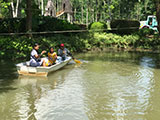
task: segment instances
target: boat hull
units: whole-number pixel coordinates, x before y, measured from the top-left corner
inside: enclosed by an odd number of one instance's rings
[[[35,67],[27,66],[27,63],[29,62],[20,63],[16,65],[17,67],[17,71],[19,75],[35,76],[48,76],[48,74],[57,70],[60,69],[66,65],[70,62],[72,58],[71,57],[67,57],[67,59],[63,61],[59,60],[55,63],[57,64],[48,67],[44,67],[40,66],[41,67]]]

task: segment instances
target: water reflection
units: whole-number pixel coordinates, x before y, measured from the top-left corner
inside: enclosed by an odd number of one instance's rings
[[[4,116],[1,116],[0,118],[5,120],[6,119],[10,118],[21,119],[36,119],[35,113],[38,111],[36,103],[40,101],[39,100],[46,97],[48,91],[53,90],[57,87],[56,86],[62,85],[68,72],[64,69],[64,71],[58,72],[48,77],[36,77],[20,76],[19,75],[18,80],[13,80],[16,81],[9,86],[10,88],[14,88],[16,89],[12,91],[7,94],[0,94],[0,114],[4,113],[5,112]],[[43,111],[45,111],[42,106]],[[10,113],[11,112],[13,113]]]
[[[19,76],[18,80],[12,85],[18,89],[13,91],[8,94],[1,94],[0,97],[3,99],[0,99],[0,114],[4,114],[4,116],[0,116],[0,118],[5,120],[6,119],[10,118],[21,119],[50,120],[54,119],[59,120],[65,119],[66,120],[74,119],[74,120],[78,119],[82,119],[86,117],[84,112],[84,108],[82,87],[80,81],[81,81],[81,77],[84,71],[79,70],[79,66],[74,69],[65,67],[64,69],[53,74],[48,77],[35,77]],[[6,110],[5,115],[4,113]],[[10,107],[8,106],[11,105]]]
[[[142,57],[140,61],[139,65],[128,64],[121,62],[110,62],[110,60],[105,62],[101,63],[101,61],[97,61],[87,66],[87,71],[85,74],[84,79],[86,88],[85,93],[86,91],[86,100],[87,108],[89,108],[87,113],[90,119],[96,119],[96,120],[109,118],[107,119],[114,119],[121,120],[134,118],[135,119],[143,119],[151,105],[149,101],[150,101],[151,97],[151,92],[153,91],[154,85],[154,77],[153,68],[155,65],[152,59],[147,57]],[[88,82],[87,79],[91,79]]]
[[[54,100],[50,99],[54,96],[59,96],[60,94],[57,94],[56,90],[56,87],[60,87],[62,84],[62,87],[65,81],[65,77],[66,77],[68,72],[67,72],[63,70],[63,72],[57,71],[59,72],[55,72],[57,73],[48,77],[22,77],[18,80],[20,80],[20,85],[24,85],[26,84],[24,91],[26,95],[27,93],[28,97],[26,100],[26,107],[30,106],[29,107],[27,111],[28,115],[26,116],[30,116],[29,119],[47,119],[47,118],[50,113],[49,111],[52,110],[48,107],[50,106],[53,110],[54,108],[54,104],[55,104]],[[52,93],[56,93],[57,95],[56,95]],[[25,113],[21,113],[22,115]],[[42,116],[45,115],[45,117]],[[22,110],[23,112],[23,107]],[[19,110],[21,111],[20,108]],[[22,93],[21,95],[23,95]]]
[[[79,70],[79,68],[76,68],[67,73],[66,76],[58,76],[59,79],[64,79],[64,83],[58,86],[55,90],[51,90],[47,91],[46,96],[42,98],[36,103],[37,111],[35,115],[37,116],[37,119],[45,119],[47,120],[53,118],[51,119],[62,120],[62,119],[69,120],[74,119],[74,120],[78,119],[76,120],[84,119],[85,117],[83,105],[84,105],[83,100],[83,95],[81,83],[80,84],[82,73],[83,75],[83,71]],[[44,110],[45,108],[45,112]]]
[[[13,90],[17,90],[15,89],[17,88],[9,86],[12,85],[12,84],[17,77],[17,75],[15,73],[15,67],[13,63],[11,62],[6,61],[2,60],[0,60],[0,94],[3,93],[8,92]]]
[[[84,63],[80,66],[69,65],[62,69],[52,74],[48,77],[35,77],[19,76],[17,80],[16,76],[13,71],[10,75],[14,74],[13,77],[11,76],[8,83],[4,82],[5,77],[1,78],[4,84],[0,84],[0,88],[15,88],[6,91],[0,92],[0,119],[5,120],[9,119],[48,120],[104,120],[108,119],[119,120],[158,120],[160,111],[159,109],[160,105],[159,101],[160,97],[160,82],[159,78],[160,69],[157,69],[157,64],[158,59],[153,57],[149,55],[139,54],[119,53],[105,53],[101,54],[88,54],[90,55],[85,54],[81,55],[82,59],[89,61]]]

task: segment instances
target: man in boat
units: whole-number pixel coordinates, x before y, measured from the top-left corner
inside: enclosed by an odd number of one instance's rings
[[[66,56],[71,56],[73,60],[74,58],[68,49],[64,47],[64,46],[63,42],[61,45],[60,43],[60,49],[58,51],[58,55],[62,57],[62,60],[64,60],[68,57]]]
[[[36,43],[33,47],[32,52],[31,50],[31,55],[30,59],[31,57],[30,62],[30,66],[34,67],[41,66],[45,66],[45,59],[41,59],[40,57],[45,53],[46,53],[46,51],[42,51],[41,54],[38,54],[39,45]]]

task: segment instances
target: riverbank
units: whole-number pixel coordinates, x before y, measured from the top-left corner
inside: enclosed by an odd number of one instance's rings
[[[39,43],[41,45],[40,50],[49,50],[47,49],[52,46],[56,49],[54,50],[57,51],[59,47],[60,43],[64,43],[68,49],[72,52],[79,52],[96,51],[115,50],[136,51],[142,51],[159,52],[160,50],[160,40],[159,38],[155,36],[150,38],[148,37],[142,37],[137,34],[129,35],[123,35],[123,36],[111,33],[100,33],[96,32],[92,33],[75,33],[55,34],[47,36],[35,36],[30,39],[25,36],[0,37],[0,47],[1,49],[0,54],[0,58],[8,59],[14,59],[12,60],[24,58],[29,59],[30,53],[32,49],[32,45],[35,43]]]

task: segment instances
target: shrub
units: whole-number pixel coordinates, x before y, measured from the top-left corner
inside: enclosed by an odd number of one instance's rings
[[[146,37],[148,35],[153,35],[154,34],[154,30],[147,28],[142,28],[144,29],[140,29],[137,33],[138,35],[142,37]]]
[[[139,37],[135,35],[127,35],[121,36],[116,34],[108,33],[110,34],[106,33],[104,33],[98,34],[100,33],[95,33],[94,36],[94,41],[93,41],[95,45],[99,47],[100,44],[102,48],[103,47],[111,47],[126,48],[133,47],[135,42],[139,40]]]
[[[4,58],[2,59],[8,58],[15,59],[20,58],[24,58],[28,60],[30,56],[30,51],[32,50],[32,46],[34,43],[38,43],[41,45],[40,50],[47,50],[47,52],[50,46],[51,48],[51,46],[55,48],[55,51],[57,51],[59,47],[60,43],[64,43],[67,48],[72,52],[72,51],[77,52],[82,50],[85,48],[85,44],[84,39],[85,35],[81,34],[82,35],[73,35],[71,34],[66,36],[62,34],[56,34],[55,36],[49,37],[44,37],[40,36],[29,39],[28,38],[24,36],[18,37],[19,36],[9,37],[0,37],[0,47],[1,49],[0,54],[0,58]]]
[[[101,22],[94,22],[90,24],[89,27],[90,30],[97,31],[97,30],[100,31],[98,30],[106,31],[107,27],[107,25],[105,23]]]
[[[38,23],[37,27],[38,26],[37,28],[39,28],[35,30],[38,31],[54,31],[59,30],[57,31],[64,30],[77,30],[81,28],[79,26],[75,24],[71,24],[67,21],[58,19],[51,17],[41,17],[37,19],[37,25]]]
[[[24,58],[28,60],[30,56],[30,52],[34,43],[38,43],[41,45],[40,50],[40,51],[45,50],[49,51],[48,50],[51,46],[55,48],[55,51],[57,51],[61,43],[64,43],[67,48],[72,52],[78,52],[88,49],[86,50],[90,50],[93,48],[102,48],[102,49],[106,47],[117,48],[134,48],[159,49],[160,44],[160,40],[157,38],[140,38],[139,35],[134,34],[132,35],[125,35],[123,36],[115,34],[109,33],[100,33],[96,32],[94,33],[81,33],[75,34],[73,33],[65,35],[63,34],[55,34],[49,37],[35,36],[30,39],[24,36],[22,36],[4,37],[0,36],[0,49],[1,47],[0,54],[0,58],[10,58],[15,59],[20,58]]]
[[[53,31],[68,30],[76,30],[81,28],[79,26],[75,24],[71,24],[68,22],[64,20],[57,19],[52,17],[41,17],[37,16],[39,17],[33,17],[32,22],[32,31],[35,32]],[[0,33],[5,33],[26,32],[26,19],[24,18],[8,18],[6,19],[0,19]]]
[[[134,32],[138,31],[140,24],[140,22],[139,21],[129,20],[112,20],[111,23],[111,27],[114,33],[123,34],[130,34]]]
[[[6,19],[0,19],[0,33],[9,33],[16,32],[14,33],[19,32],[24,32],[25,30],[25,19],[23,18],[8,18]]]

